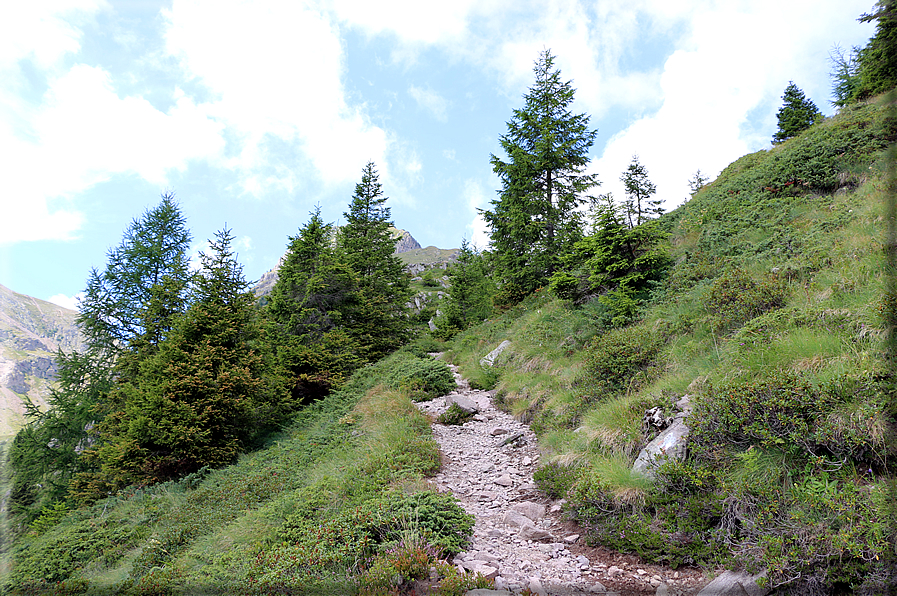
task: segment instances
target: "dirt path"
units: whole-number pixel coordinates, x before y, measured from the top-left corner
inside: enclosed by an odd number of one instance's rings
[[[457,391],[418,406],[435,420],[456,398],[472,400],[478,411],[473,419],[458,427],[433,423],[434,434],[443,454],[443,468],[434,480],[440,490],[454,493],[466,511],[477,518],[470,548],[456,557],[455,565],[495,578],[496,589],[518,594],[527,589],[534,594],[557,595],[601,594],[674,596],[695,594],[708,581],[698,569],[674,570],[641,562],[637,557],[623,555],[604,549],[584,546],[581,539],[582,531],[561,516],[562,503],[550,501],[533,483],[533,473],[538,467],[540,456],[535,435],[527,426],[494,407],[491,392],[472,390],[452,366],[458,385]]]

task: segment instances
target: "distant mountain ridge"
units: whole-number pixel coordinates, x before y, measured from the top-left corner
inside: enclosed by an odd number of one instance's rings
[[[0,284],[0,437],[11,436],[21,427],[25,420],[24,397],[41,406],[45,406],[50,387],[57,373],[55,358],[58,349],[67,352],[82,348],[82,339],[75,322],[78,312],[16,292]]]
[[[459,249],[439,249],[433,246],[422,248],[418,242],[408,231],[397,228],[389,228],[392,234],[397,240],[395,252],[405,264],[407,269],[416,274],[424,269],[435,266],[440,266],[444,267],[456,259]],[[285,253],[279,260],[277,265],[262,275],[253,288],[254,295],[261,297],[270,293],[278,278],[278,271],[286,255]]]

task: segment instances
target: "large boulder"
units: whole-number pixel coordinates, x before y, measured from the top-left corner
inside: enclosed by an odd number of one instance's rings
[[[651,441],[642,449],[633,465],[633,471],[638,472],[647,477],[653,479],[656,474],[656,468],[665,461],[672,460],[682,460],[685,456],[689,429],[684,420],[691,411],[689,396],[685,396],[675,404],[681,411],[673,419],[671,424]]]

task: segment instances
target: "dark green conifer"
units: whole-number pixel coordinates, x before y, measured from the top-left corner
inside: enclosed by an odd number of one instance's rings
[[[822,121],[823,117],[815,104],[805,96],[804,92],[790,81],[782,97],[784,103],[777,113],[778,129],[773,138],[773,143],[778,144],[797,135],[814,124]]]
[[[508,131],[499,139],[508,160],[492,156],[491,163],[502,184],[498,199],[492,201],[492,210],[482,212],[491,229],[491,241],[497,278],[505,300],[515,301],[543,285],[560,264],[563,256],[581,236],[581,217],[577,209],[585,201],[587,192],[599,184],[596,175],[584,173],[589,161],[589,151],[598,132],[588,128],[589,116],[570,111],[575,96],[571,82],[562,82],[550,51],[544,50],[534,66],[535,83],[524,97],[524,108],[514,110],[512,119],[507,123]]]
[[[361,348],[361,356],[367,361],[375,361],[406,342],[410,333],[410,322],[407,305],[411,297],[409,279],[402,262],[395,254],[397,239],[389,231],[393,226],[389,207],[385,206],[386,201],[375,165],[371,161],[363,168],[361,181],[357,184],[348,211],[343,214],[347,223],[338,232],[338,247],[348,265],[358,276],[357,302],[343,313],[345,329]]]

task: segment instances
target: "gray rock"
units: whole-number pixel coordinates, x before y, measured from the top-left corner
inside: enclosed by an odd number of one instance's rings
[[[477,589],[471,590],[465,593],[465,596],[512,596],[512,592],[505,590],[496,590],[479,588],[481,589]]]
[[[494,480],[494,483],[504,487],[508,487],[513,486],[513,481],[508,474],[504,474]]]
[[[524,540],[531,540],[541,542],[553,541],[553,537],[550,532],[536,527],[532,525],[525,525],[520,528],[518,536]]]
[[[510,511],[522,514],[534,522],[538,521],[545,516],[545,506],[531,501],[524,501],[511,506]]]
[[[480,360],[480,366],[489,367],[493,366],[497,358],[510,346],[511,342],[508,340],[504,340],[501,344]]]
[[[532,520],[520,513],[515,511],[507,511],[504,516],[502,521],[506,525],[514,527],[522,527],[528,525],[533,525]]]
[[[698,596],[765,596],[770,590],[762,588],[755,581],[766,574],[751,575],[743,572],[725,571],[706,586],[698,593]]]
[[[466,396],[459,394],[446,396],[446,405],[449,406],[456,403],[463,411],[471,413],[477,413],[479,409],[476,403]]]
[[[652,479],[655,477],[655,468],[667,459],[680,460],[685,456],[687,439],[689,432],[689,428],[684,422],[684,415],[679,415],[674,420],[672,424],[641,450],[633,466],[633,471],[639,472]]]

